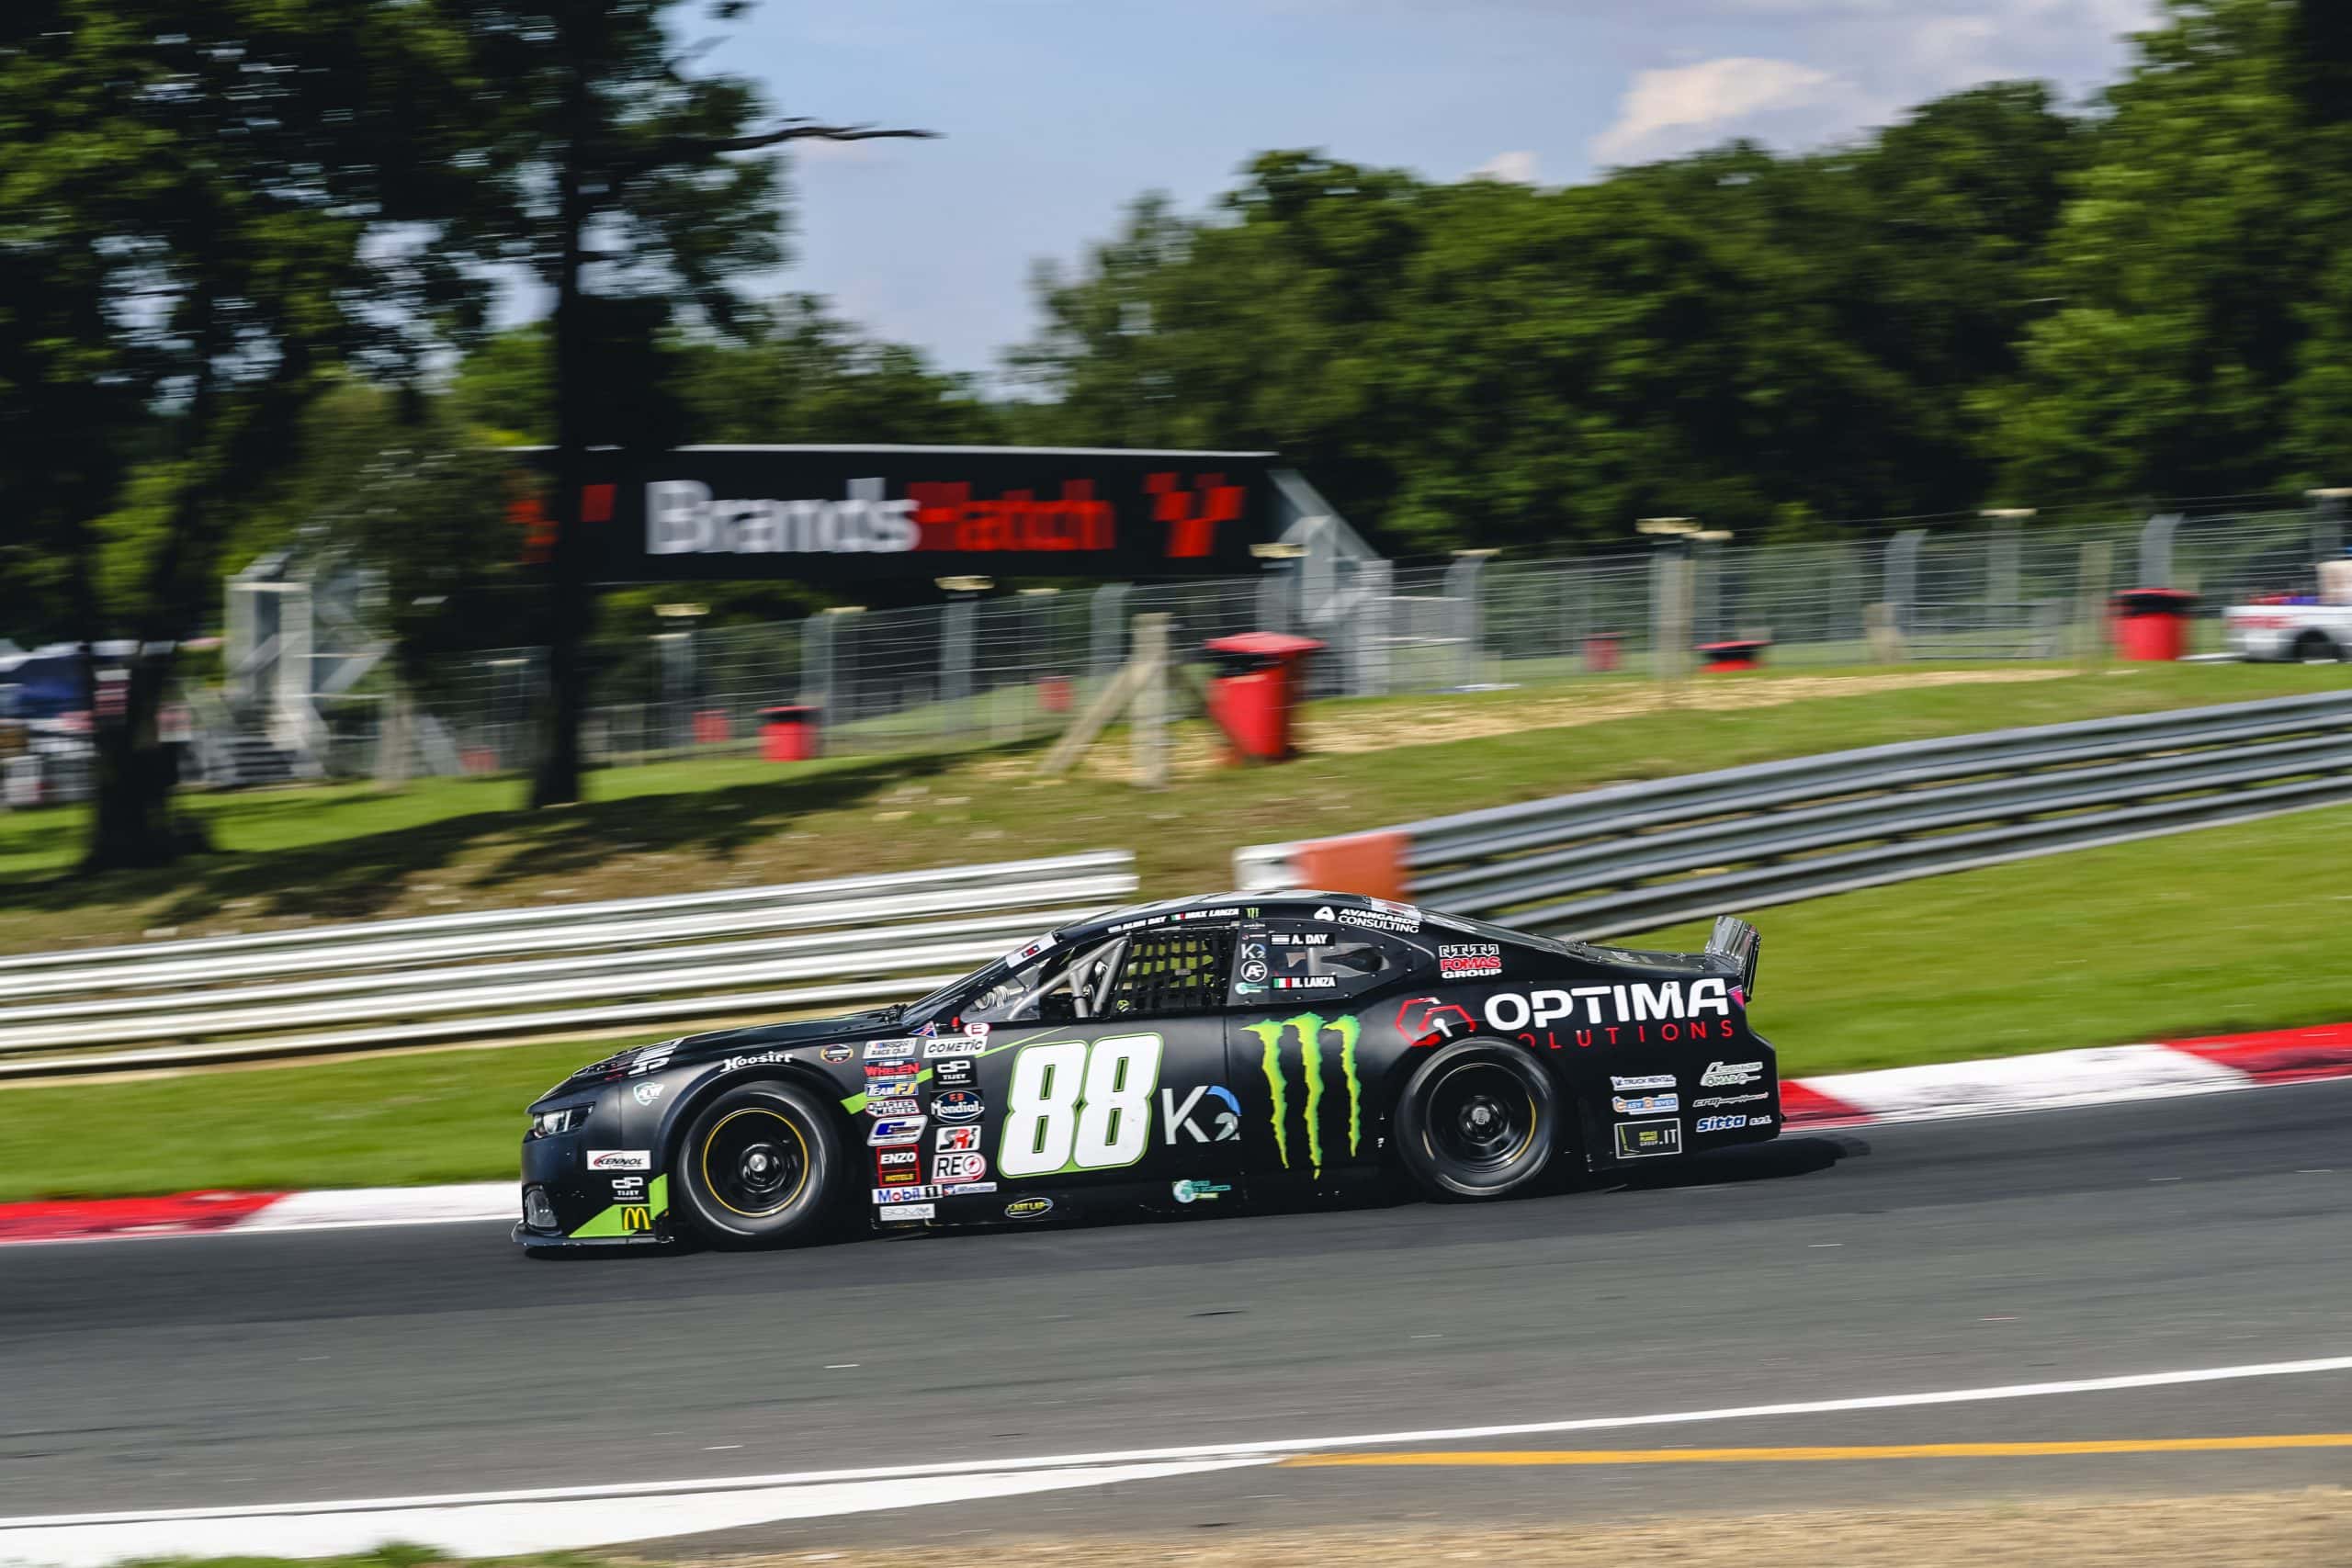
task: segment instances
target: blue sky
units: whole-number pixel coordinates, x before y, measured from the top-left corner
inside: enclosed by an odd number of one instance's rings
[[[820,293],[874,333],[919,345],[947,368],[986,372],[1036,324],[1028,282],[1036,259],[1074,263],[1116,228],[1123,206],[1146,188],[1167,191],[1188,211],[1204,208],[1256,151],[1297,146],[1451,180],[1481,169],[1551,186],[1583,181],[1605,165],[1673,154],[1744,134],[1783,147],[1816,145],[1893,118],[1906,105],[1977,81],[2035,75],[2081,95],[2112,76],[2127,59],[2126,31],[2150,23],[2155,0],[1191,0],[1158,5],[1131,0],[767,0],[707,58],[765,81],[783,112],[936,128],[944,141],[815,148],[794,158],[797,260],[775,284]]]

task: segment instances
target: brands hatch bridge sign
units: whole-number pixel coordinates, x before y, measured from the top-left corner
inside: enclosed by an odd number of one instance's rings
[[[1055,448],[760,446],[685,447],[662,453],[593,452],[578,510],[592,578],[605,582],[783,579],[854,582],[958,575],[1138,578],[1246,572],[1252,567],[1250,546],[1272,539],[1277,527],[1272,454]],[[533,451],[544,469],[552,454]],[[546,537],[531,552],[544,559]]]

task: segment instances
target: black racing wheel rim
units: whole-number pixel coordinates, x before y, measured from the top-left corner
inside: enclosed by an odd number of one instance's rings
[[[1510,1068],[1494,1061],[1476,1060],[1461,1063],[1446,1070],[1427,1090],[1424,1125],[1433,1152],[1458,1173],[1468,1178],[1509,1170],[1526,1155],[1535,1139],[1540,1115],[1535,1097],[1523,1078]]]
[[[702,1189],[729,1213],[750,1220],[772,1216],[790,1207],[807,1188],[813,1165],[808,1140],[793,1118],[778,1107],[745,1104],[728,1111],[705,1134],[698,1157]]]

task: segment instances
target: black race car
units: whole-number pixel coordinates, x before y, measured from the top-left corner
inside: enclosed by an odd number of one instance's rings
[[[1124,1209],[1201,1212],[1259,1199],[1325,1195],[1399,1169],[1432,1196],[1487,1200],[1526,1190],[1562,1165],[1587,1171],[1773,1137],[1781,1123],[1775,1052],[1747,1023],[1758,939],[1743,920],[1721,918],[1703,953],[1668,954],[1564,942],[1389,901],[1335,893],[1227,894],[1118,909],[1050,932],[921,1001],[835,1019],[715,1032],[630,1049],[582,1069],[530,1107],[516,1239],[533,1249],[695,1238],[726,1246],[811,1240],[859,1217],[876,1227],[1018,1223]]]

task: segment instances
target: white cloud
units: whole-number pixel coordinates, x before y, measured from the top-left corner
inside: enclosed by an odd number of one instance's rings
[[[1590,151],[1597,162],[1622,163],[1713,140],[1729,132],[1738,121],[1770,112],[1810,107],[1851,90],[1846,82],[1826,71],[1792,61],[1750,57],[1724,57],[1687,66],[1639,71],[1621,102],[1619,118],[1590,142]]]
[[[1469,172],[1469,177],[1492,179],[1500,182],[1532,186],[1539,183],[1537,153],[1531,151],[1508,151],[1499,153]]]

